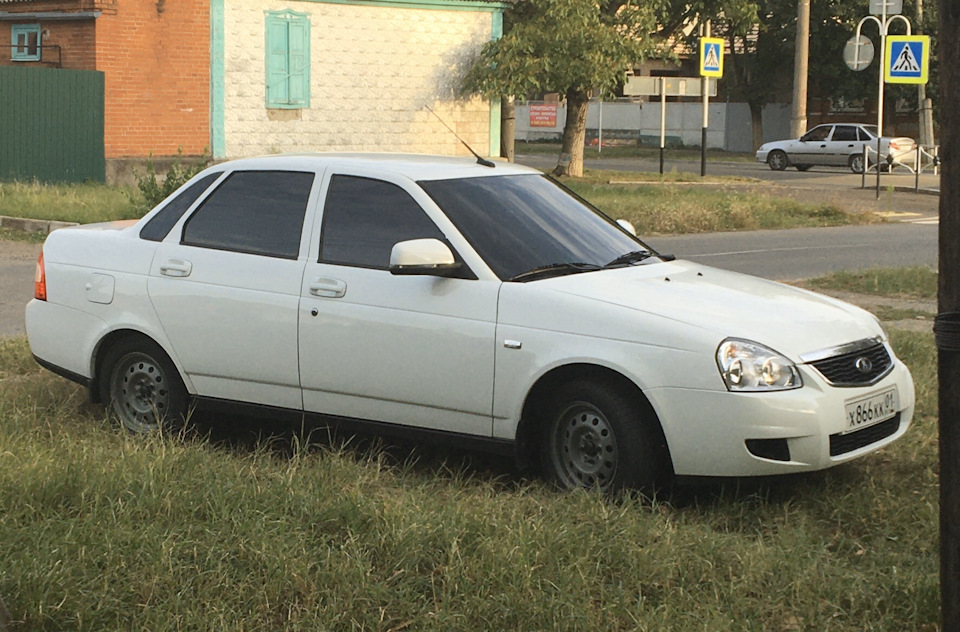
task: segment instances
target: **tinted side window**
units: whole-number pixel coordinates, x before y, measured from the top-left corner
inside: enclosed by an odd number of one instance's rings
[[[858,129],[859,140],[864,141],[868,141],[873,140],[873,137],[868,133],[864,130],[859,128]]]
[[[314,178],[314,173],[280,171],[247,171],[233,173],[210,195],[190,218],[185,225],[182,243],[187,245],[293,259],[297,259],[306,207]]]
[[[213,182],[222,175],[222,171],[207,175],[193,184],[167,204],[144,225],[140,232],[140,237],[147,240],[162,241],[188,208],[192,205]]]
[[[323,229],[321,239],[321,262],[382,269],[388,269],[391,250],[397,242],[413,239],[428,238],[445,239],[441,232],[412,197],[398,186],[378,180],[349,176],[333,176],[324,207]]]
[[[801,138],[801,140],[811,142],[823,141],[826,140],[830,133],[832,126],[828,125],[823,126],[819,126],[811,130]]]
[[[834,141],[857,141],[857,128],[851,126],[839,125],[835,127],[832,139]]]

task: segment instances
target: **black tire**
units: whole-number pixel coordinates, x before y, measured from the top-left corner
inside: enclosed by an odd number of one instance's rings
[[[784,151],[780,150],[772,150],[767,157],[767,162],[771,170],[778,171],[782,171],[786,169],[789,163],[788,157]]]
[[[565,489],[589,488],[607,492],[630,489],[652,492],[665,482],[668,470],[666,448],[658,422],[648,408],[639,404],[636,394],[607,382],[579,379],[562,384],[555,392],[556,398],[543,408],[540,427],[539,456],[543,473],[550,480]]]
[[[166,431],[177,431],[183,426],[187,413],[188,395],[177,369],[159,345],[145,338],[124,338],[109,349],[104,358],[100,380],[100,394],[109,414],[116,418],[130,431],[139,434],[152,432],[162,427]]]
[[[806,172],[810,169],[812,165],[795,165],[795,167],[798,171],[802,172]]]
[[[855,154],[850,156],[848,161],[848,165],[851,171],[858,174],[863,173],[864,163],[862,154]]]

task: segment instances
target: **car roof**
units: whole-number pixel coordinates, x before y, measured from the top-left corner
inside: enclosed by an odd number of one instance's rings
[[[241,170],[319,170],[325,168],[371,169],[381,173],[407,177],[413,181],[542,173],[534,169],[506,162],[494,162],[494,167],[482,166],[475,158],[397,153],[374,153],[332,152],[325,153],[282,154],[238,159],[224,162],[214,166],[210,170],[236,169]]]

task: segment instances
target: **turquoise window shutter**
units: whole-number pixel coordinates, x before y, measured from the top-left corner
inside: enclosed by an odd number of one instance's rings
[[[310,24],[308,15],[289,11],[281,12],[267,12],[265,61],[266,71],[266,107],[298,109],[310,107]]]
[[[288,33],[289,43],[289,100],[290,104],[305,108],[309,107],[310,83],[310,25],[308,19],[300,17],[290,21]]]
[[[288,23],[284,20],[268,17],[266,32],[266,97],[267,107],[276,107],[285,105],[289,103],[289,51]]]

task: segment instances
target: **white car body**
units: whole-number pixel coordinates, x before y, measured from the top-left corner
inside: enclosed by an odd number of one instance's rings
[[[521,452],[532,414],[532,393],[558,375],[584,374],[622,382],[648,402],[665,437],[671,469],[676,475],[737,476],[780,474],[823,469],[870,453],[904,435],[914,412],[914,389],[909,370],[895,357],[876,318],[856,307],[806,291],[681,260],[652,256],[637,264],[521,282],[501,279],[420,184],[500,176],[543,177],[531,169],[502,163],[491,168],[449,158],[334,154],[246,159],[213,166],[176,192],[169,201],[209,174],[222,173],[159,242],[139,236],[164,203],[141,220],[54,231],[42,248],[46,298],[29,302],[26,323],[32,352],[43,365],[92,388],[95,400],[108,367],[100,366],[108,347],[131,332],[154,341],[171,360],[190,397],[201,401],[234,402],[339,420],[354,420],[411,433],[419,430],[481,440],[499,448]],[[402,188],[424,211],[475,278],[393,274],[388,270],[321,262],[321,234],[331,181],[336,175],[378,180]],[[314,173],[296,256],[280,258],[184,244],[185,224],[233,173],[260,171]],[[763,344],[794,363],[802,386],[774,392],[731,392],[718,367],[717,348],[731,337]],[[867,346],[889,358],[889,366],[862,385],[833,386],[810,361]],[[886,431],[862,440],[879,425],[850,422],[850,405],[884,393],[896,404],[883,413]],[[790,451],[786,458],[752,453],[747,442],[769,440]],[[848,445],[831,455],[831,441]]]
[[[764,143],[755,154],[758,162],[769,164],[772,170],[781,170],[787,166],[793,166],[800,170],[805,170],[811,166],[832,166],[847,167],[859,174],[865,145],[870,149],[870,165],[876,163],[877,141],[877,127],[872,125],[852,124],[823,124],[813,128],[799,138]],[[889,155],[893,163],[911,166],[916,164],[916,142],[909,137],[891,137],[883,136],[880,140],[880,162],[886,162]],[[780,157],[785,157],[787,162],[781,162]]]

